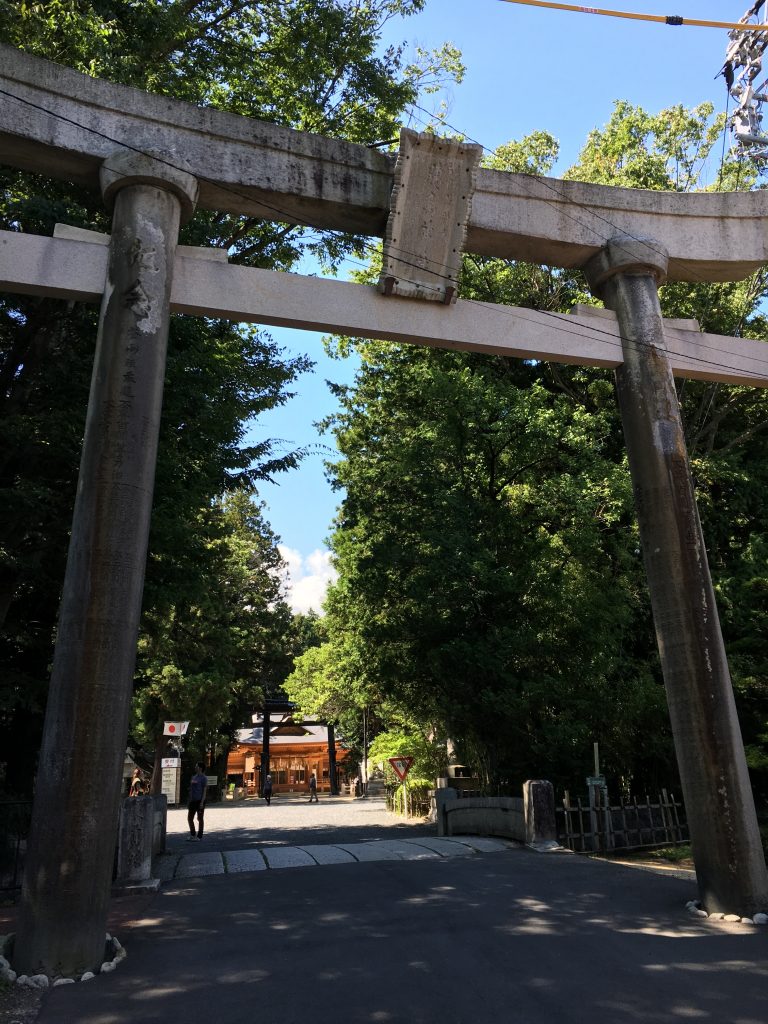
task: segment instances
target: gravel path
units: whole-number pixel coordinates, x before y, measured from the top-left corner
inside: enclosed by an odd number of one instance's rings
[[[294,846],[354,843],[377,839],[436,835],[436,825],[419,820],[407,820],[388,812],[383,798],[320,797],[318,803],[310,804],[305,796],[287,795],[273,798],[269,806],[261,799],[254,798],[235,802],[226,801],[206,807],[204,838],[196,850],[236,850],[277,845]],[[167,823],[167,851],[179,853],[189,853],[186,807],[169,808]]]

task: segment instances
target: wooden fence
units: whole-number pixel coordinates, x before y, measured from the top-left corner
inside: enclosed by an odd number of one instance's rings
[[[421,788],[406,788],[405,793],[405,803],[403,799],[403,787],[399,786],[387,785],[386,790],[386,806],[389,811],[410,818],[427,818],[430,814],[430,802],[429,791]]]
[[[579,797],[574,806],[566,792],[562,807],[556,807],[559,842],[576,853],[595,853],[627,849],[677,845],[688,842],[688,830],[683,804],[663,790],[655,802],[646,795],[644,803],[635,798],[626,802],[621,801],[616,805],[601,803],[601,790],[591,790],[591,799],[584,804]]]

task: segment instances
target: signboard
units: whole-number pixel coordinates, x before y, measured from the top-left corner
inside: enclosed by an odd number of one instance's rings
[[[413,757],[409,756],[403,757],[389,758],[389,763],[397,776],[402,781],[404,781],[413,763]]]
[[[180,758],[176,757],[172,757],[168,758],[161,758],[161,766],[163,769],[170,768],[179,768],[181,764]]]
[[[164,722],[164,728],[163,735],[180,736],[184,736],[186,733],[189,725],[189,721],[183,721],[181,722]]]
[[[161,779],[161,793],[166,795],[169,805],[178,804],[180,795],[180,760],[172,758],[163,760]],[[176,762],[176,764],[166,767],[165,761]]]

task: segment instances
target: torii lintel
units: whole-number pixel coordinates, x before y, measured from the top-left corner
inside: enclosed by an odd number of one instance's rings
[[[97,188],[100,164],[120,146],[149,154],[176,154],[182,166],[199,178],[198,207],[381,237],[385,236],[395,175],[395,158],[376,150],[150,94],[97,79],[0,44],[0,154],[9,165]],[[740,280],[768,261],[768,192],[688,194],[619,188],[480,168],[466,226],[467,252],[570,268],[583,266],[615,234],[655,238],[669,254],[668,279],[694,282]]]

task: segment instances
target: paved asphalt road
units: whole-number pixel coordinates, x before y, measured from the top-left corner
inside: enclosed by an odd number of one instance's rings
[[[346,1024],[472,1024],[482,1021],[521,1024],[764,1024],[768,1019],[768,928],[703,921],[689,915],[683,904],[696,895],[692,881],[560,853],[539,854],[521,848],[466,857],[412,862],[384,861],[283,869],[166,883],[157,895],[114,900],[111,926],[129,952],[115,973],[51,991],[44,1000],[39,1024]],[[395,837],[382,826],[377,837]],[[352,802],[341,814],[356,813]]]

